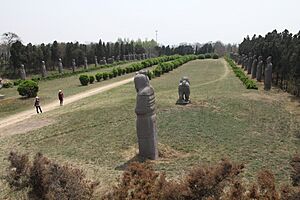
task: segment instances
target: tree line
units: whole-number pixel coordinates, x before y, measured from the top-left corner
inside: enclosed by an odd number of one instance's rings
[[[85,56],[89,63],[95,63],[95,56],[97,56],[98,61],[104,58],[107,59],[113,57],[123,60],[125,59],[125,55],[136,54],[143,54],[145,53],[156,57],[155,46],[158,46],[154,40],[146,41],[136,40],[138,41],[132,41],[119,39],[115,42],[104,42],[100,39],[98,43],[82,44],[78,42],[66,42],[68,43],[54,41],[54,43],[34,45],[30,43],[24,45],[18,37],[11,43],[4,43],[2,47],[6,45],[6,51],[1,51],[0,57],[2,68],[5,64],[5,70],[4,75],[13,77],[18,75],[18,70],[21,64],[24,64],[26,71],[31,74],[39,73],[41,68],[41,62],[45,61],[47,70],[55,70],[58,64],[59,57],[61,58],[63,63],[66,67],[72,66],[72,59],[76,59],[76,65],[79,66],[84,65]]]
[[[268,56],[272,56],[273,70],[273,83],[283,89],[296,95],[300,95],[300,32],[293,34],[286,30],[280,33],[275,30],[268,33],[264,36],[259,35],[259,36],[254,35],[251,39],[248,35],[239,46],[239,54],[249,55],[250,51],[253,55],[262,56],[265,62]]]

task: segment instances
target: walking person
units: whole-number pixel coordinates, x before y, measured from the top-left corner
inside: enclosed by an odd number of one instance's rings
[[[40,100],[38,96],[36,96],[35,100],[34,105],[36,108],[36,112],[39,113],[39,110],[41,114],[42,112],[40,105]]]
[[[59,90],[58,94],[58,98],[60,102],[60,106],[64,105],[63,104],[63,101],[64,95],[62,91],[63,90]]]

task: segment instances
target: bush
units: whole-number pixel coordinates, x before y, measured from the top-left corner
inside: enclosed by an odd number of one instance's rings
[[[114,67],[112,71],[113,77],[119,76],[118,75],[118,70],[115,68]],[[110,76],[110,78],[111,78],[111,77]]]
[[[11,82],[4,82],[2,86],[4,87],[2,88],[11,88],[15,85]]]
[[[95,77],[91,75],[90,77],[89,75],[89,83],[92,84],[94,83],[95,79]]]
[[[213,54],[212,58],[214,59],[218,59],[219,58],[218,54]]]
[[[205,59],[209,59],[212,58],[211,54],[207,53],[206,55],[205,53]]]
[[[10,165],[7,170],[8,174],[5,178],[8,182],[12,188],[20,189],[24,189],[25,187],[29,187],[28,194],[28,199],[56,199],[65,200],[69,199],[78,200],[87,200],[93,198],[94,187],[96,184],[91,181],[86,179],[83,171],[72,167],[68,165],[60,165],[51,161],[40,153],[36,154],[36,155],[32,163],[29,160],[27,155],[21,155],[15,152],[11,152],[8,159],[10,161]]]
[[[39,92],[39,87],[37,83],[38,82],[35,82],[31,80],[24,80],[26,81],[22,81],[18,87],[17,90],[21,96],[27,97],[29,98],[37,96],[38,90]]]
[[[293,183],[294,186],[300,186],[300,154],[295,155],[292,159],[290,165],[291,163],[292,168],[292,172],[291,176]]]
[[[117,70],[118,76],[121,76],[123,72],[122,68],[118,67]]]
[[[18,86],[23,80],[19,79],[17,80],[16,80],[13,82],[14,86]]]
[[[102,73],[98,73],[95,75],[97,82],[100,82],[103,77],[103,74]]]
[[[106,80],[108,79],[109,74],[106,72],[105,72],[101,75],[103,75],[103,79]]]
[[[109,72],[111,73],[108,73],[109,78],[112,79],[114,77],[115,77],[113,72]]]
[[[198,56],[198,59],[205,59],[205,55],[201,54]]]
[[[79,79],[81,84],[81,85],[86,86],[88,85],[90,80],[89,81],[89,76],[87,75],[80,75]]]

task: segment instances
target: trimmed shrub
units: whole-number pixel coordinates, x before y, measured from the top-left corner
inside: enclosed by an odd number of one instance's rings
[[[95,75],[97,82],[100,82],[103,77],[103,74],[102,73],[98,73]]]
[[[219,58],[218,54],[213,54],[212,58],[214,59],[218,59]]]
[[[117,70],[118,76],[121,76],[123,71],[122,68],[118,67]]]
[[[211,54],[207,54],[209,53],[205,54],[205,59],[209,59],[212,58]]]
[[[11,88],[15,85],[13,83],[8,81],[9,82],[4,82],[2,86],[4,87],[2,88]]]
[[[90,77],[89,75],[89,83],[92,84],[94,83],[95,79],[95,77],[91,75]]]
[[[113,77],[119,76],[118,75],[118,70],[115,68],[114,67],[112,71]],[[110,78],[111,78],[111,77],[110,76]]]
[[[198,56],[198,59],[205,59],[205,55],[201,54]]]
[[[108,76],[111,80],[114,76],[115,77],[113,72],[109,72],[111,73],[108,73]]]
[[[108,79],[109,75],[107,72],[105,72],[101,75],[103,75],[103,79],[106,80]]]
[[[81,85],[86,86],[88,85],[90,80],[89,81],[89,76],[87,75],[80,75],[79,79],[81,84]]]
[[[18,87],[17,90],[21,96],[23,96],[29,98],[37,96],[38,90],[39,92],[39,87],[37,83],[38,82],[35,82],[31,80],[24,80],[26,81],[22,81]]]
[[[123,75],[126,74],[126,68],[125,70],[123,67],[122,72]]]

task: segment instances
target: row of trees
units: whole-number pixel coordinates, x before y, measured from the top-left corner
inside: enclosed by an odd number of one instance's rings
[[[100,61],[104,57],[107,59],[113,57],[111,56],[118,57],[122,60],[125,55],[134,54],[141,54],[145,53],[149,55],[156,56],[155,48],[157,44],[154,40],[148,41],[140,41],[142,40],[133,41],[118,39],[117,42],[104,42],[100,39],[98,43],[82,44],[78,42],[74,42],[60,43],[56,41],[50,44],[46,44],[34,45],[30,43],[26,45],[23,44],[18,36],[14,34],[10,40],[3,34],[3,42],[1,46],[0,57],[2,68],[5,66],[5,74],[15,76],[18,74],[18,69],[21,64],[25,64],[26,72],[31,73],[40,73],[41,61],[45,61],[47,70],[55,70],[59,58],[62,58],[64,66],[72,66],[72,59],[75,59],[77,66],[84,65],[84,58],[87,57],[89,63],[95,63],[95,55]],[[11,36],[12,33],[5,33]]]
[[[244,54],[248,56],[251,51],[255,55],[259,56],[259,55],[263,56],[265,61],[268,56],[272,56],[273,70],[273,80],[274,84],[279,86],[283,89],[285,89],[294,94],[300,95],[300,32],[296,34],[293,34],[286,30],[280,33],[275,30],[268,33],[264,36],[259,35],[259,36],[254,35],[251,39],[247,36],[239,46],[239,53],[240,55]]]

